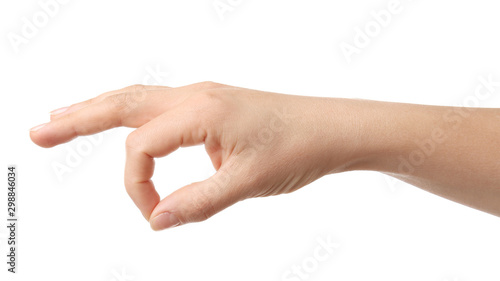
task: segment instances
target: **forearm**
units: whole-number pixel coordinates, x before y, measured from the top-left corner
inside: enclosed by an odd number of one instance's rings
[[[500,122],[498,109],[460,108],[417,105],[357,100],[346,101],[346,107],[354,111],[359,118],[357,138],[361,140],[355,160],[348,170],[370,170],[382,172],[446,198],[500,216]]]

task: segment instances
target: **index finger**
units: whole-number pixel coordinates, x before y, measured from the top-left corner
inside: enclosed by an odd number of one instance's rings
[[[30,136],[33,142],[43,147],[51,147],[69,141],[78,136],[94,134],[109,129],[120,126],[138,127],[153,118],[161,112],[160,104],[165,97],[162,91],[155,91],[150,95],[151,90],[159,90],[156,85],[153,89],[150,86],[135,85],[123,89],[107,93],[95,98],[75,105],[67,109],[67,111],[56,117],[54,116],[50,122],[31,129]],[[138,116],[138,118],[130,118]]]

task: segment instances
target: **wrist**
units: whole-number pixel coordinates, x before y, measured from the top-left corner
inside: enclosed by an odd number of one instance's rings
[[[351,142],[353,151],[349,163],[343,171],[362,170],[368,170],[403,175],[412,174],[418,166],[412,165],[411,157],[415,156],[420,161],[425,161],[426,155],[419,152],[418,155],[413,155],[420,145],[430,138],[439,138],[440,133],[436,131],[442,121],[442,107],[364,100],[348,100],[348,109],[352,113],[347,121],[345,121],[356,125],[351,130]]]
[[[327,170],[326,174],[331,174],[354,170],[368,170],[376,165],[374,161],[380,159],[381,151],[384,148],[378,144],[381,134],[380,130],[373,126],[377,123],[374,119],[381,118],[380,113],[375,112],[372,101],[351,99],[335,98],[320,98],[317,103],[313,107],[313,114],[317,116],[315,124],[313,143],[317,147],[315,155],[319,159],[324,159],[327,164]]]

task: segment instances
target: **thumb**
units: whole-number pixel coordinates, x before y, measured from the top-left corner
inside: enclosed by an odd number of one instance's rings
[[[235,203],[244,199],[242,185],[237,183],[238,181],[230,173],[224,172],[220,169],[215,175],[203,181],[190,184],[177,190],[158,203],[151,215],[150,224],[152,229],[157,231],[178,226],[186,223],[203,221]]]

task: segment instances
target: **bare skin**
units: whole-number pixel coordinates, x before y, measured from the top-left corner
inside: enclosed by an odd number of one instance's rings
[[[136,85],[103,94],[95,98],[52,112],[50,122],[32,129],[29,134],[33,142],[43,147],[51,147],[69,141],[78,136],[94,134],[114,127],[123,126],[137,128],[126,139],[125,187],[128,193],[155,231],[192,222],[203,221],[238,201],[249,198],[282,194],[292,192],[325,175],[355,170],[372,170],[388,174],[438,195],[475,208],[500,216],[500,134],[499,109],[470,109],[344,99],[296,96],[264,92],[206,82],[177,88]],[[153,185],[154,158],[163,157],[179,148],[203,143],[217,172],[211,178],[182,187],[161,200]]]

